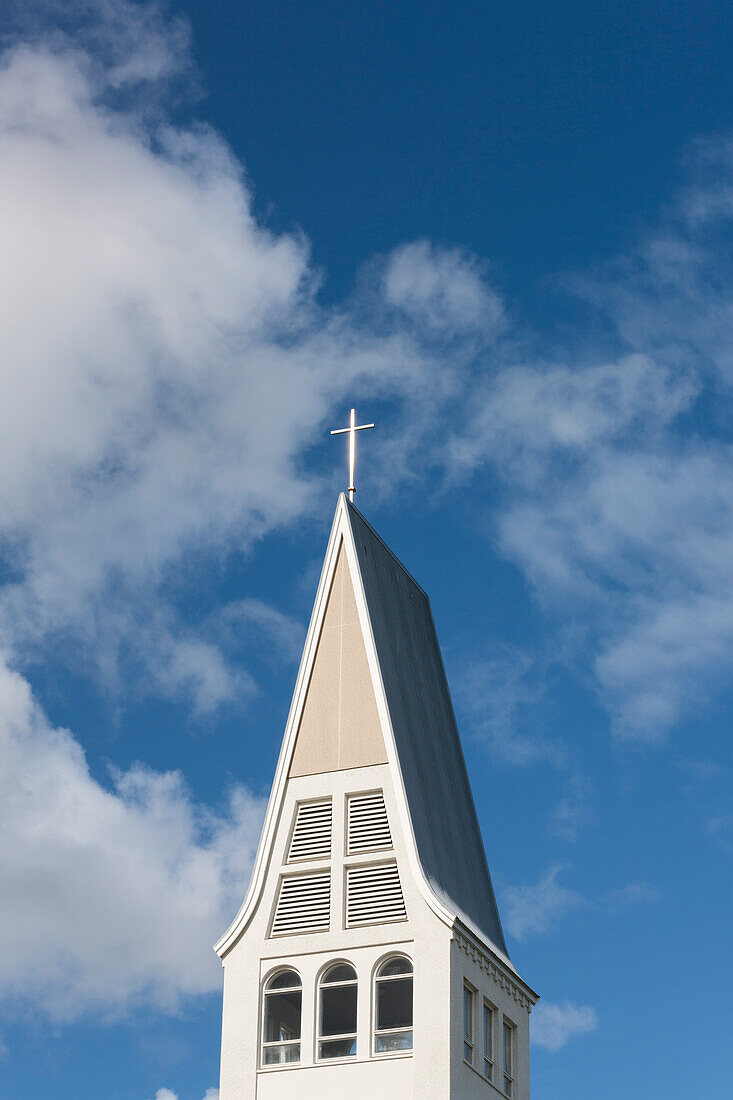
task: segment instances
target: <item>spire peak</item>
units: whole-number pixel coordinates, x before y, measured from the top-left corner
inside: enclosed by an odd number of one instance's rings
[[[349,483],[348,490],[349,500],[353,503],[356,490],[355,487],[355,446],[356,432],[376,427],[374,423],[356,425],[356,411],[353,407],[350,411],[350,425],[346,428],[332,430],[330,435],[343,434],[348,434],[349,438],[348,444],[349,466]]]

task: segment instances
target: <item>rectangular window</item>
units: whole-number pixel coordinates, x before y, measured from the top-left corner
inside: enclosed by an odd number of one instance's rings
[[[489,1081],[493,1081],[493,1067],[494,1063],[493,1050],[494,1039],[493,1036],[495,1012],[494,1008],[489,1002],[485,1000],[483,1006],[483,1032],[484,1076]]]
[[[319,987],[319,1028],[318,1059],[338,1059],[356,1056],[357,1030],[357,975],[353,967],[346,963],[337,963],[329,968],[321,979]]]
[[[514,1063],[514,1046],[515,1026],[505,1019],[503,1025],[503,1057],[504,1079],[504,1092],[507,1097],[513,1097]]]
[[[463,998],[464,1036],[464,1058],[469,1064],[473,1065],[474,1057],[474,990],[464,983]]]
[[[300,976],[294,970],[284,970],[270,978],[264,990],[262,1049],[262,1065],[272,1066],[300,1062],[301,1039],[302,990]]]
[[[377,1054],[411,1051],[413,1043],[413,970],[411,961],[403,956],[395,956],[382,964],[377,972],[375,979],[375,1036],[374,1049]]]

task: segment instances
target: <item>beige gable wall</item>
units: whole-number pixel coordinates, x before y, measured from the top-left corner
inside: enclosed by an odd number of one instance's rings
[[[337,561],[296,741],[290,772],[292,777],[380,764],[387,760],[350,571],[342,542],[338,552]]]

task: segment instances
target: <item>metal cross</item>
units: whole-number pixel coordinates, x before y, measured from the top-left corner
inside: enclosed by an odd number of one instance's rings
[[[331,435],[349,433],[349,485],[348,490],[350,502],[354,502],[354,495],[356,491],[354,483],[355,461],[355,440],[357,431],[374,428],[374,423],[360,425],[356,425],[356,410],[352,408],[350,414],[350,425],[348,428],[332,430]]]

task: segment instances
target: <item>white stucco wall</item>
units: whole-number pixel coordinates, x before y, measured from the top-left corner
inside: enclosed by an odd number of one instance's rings
[[[220,1100],[262,1098],[349,1096],[349,1100],[372,1100],[376,1096],[447,1097],[449,1089],[450,930],[428,909],[411,874],[387,764],[289,779],[261,899],[247,929],[224,959],[224,993]],[[408,920],[375,926],[349,929],[344,928],[344,866],[355,861],[345,858],[345,817],[347,793],[383,789]],[[296,803],[325,795],[333,796],[333,811],[331,931],[267,939]],[[414,967],[414,1045],[412,1054],[372,1056],[373,975],[379,960],[393,951],[410,956]],[[297,969],[303,981],[303,1010],[300,1066],[258,1068],[262,984],[269,972],[286,964]],[[317,979],[324,966],[338,959],[350,962],[356,969],[359,980],[357,1056],[343,1063],[316,1063]],[[358,863],[383,858],[382,854],[359,857]],[[315,869],[327,864],[308,862],[302,869]]]
[[[488,1100],[504,1094],[503,1055],[503,1019],[515,1026],[514,1072],[512,1100],[529,1100],[529,1022],[530,1002],[517,986],[513,985],[485,952],[480,951],[470,938],[456,930],[451,946],[451,1100]],[[474,1021],[474,1065],[468,1065],[464,1059],[463,989],[466,982],[476,991]],[[484,1056],[482,1024],[484,998],[495,1008],[493,1053],[494,1057],[493,1083],[483,1077]]]
[[[516,1100],[529,1100],[528,1013],[496,979],[484,955],[466,950],[467,937],[457,935],[430,909],[411,873],[388,764],[293,778],[288,783],[260,900],[248,927],[225,957],[220,1100],[331,1100],[417,1099],[422,1100],[470,1100],[498,1095],[489,1084],[463,1062],[462,991],[465,978],[517,1026]],[[344,866],[354,861],[345,857],[346,794],[383,789],[408,917],[406,921],[353,929],[344,928]],[[297,802],[326,795],[333,797],[331,930],[315,934],[268,938],[280,875],[284,868],[291,825]],[[300,1065],[264,1068],[259,1066],[262,987],[269,973],[286,965],[297,970],[304,984]],[[355,967],[359,979],[357,1055],[345,1061],[316,1062],[317,983],[322,970],[333,961],[347,961]],[[414,1040],[411,1054],[377,1055],[373,1054],[374,973],[379,961],[392,952],[409,955],[414,965]],[[497,1030],[497,1082],[501,1089],[500,1034]],[[316,861],[301,865],[304,871],[328,865]],[[360,856],[360,863],[383,856]]]

